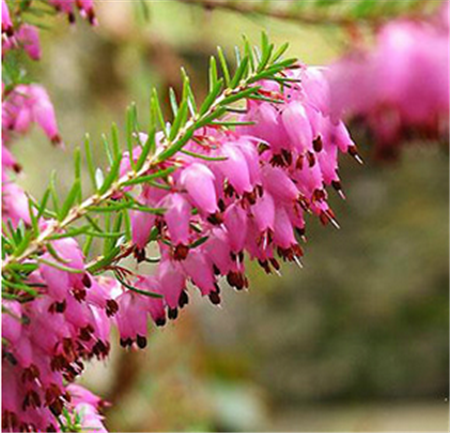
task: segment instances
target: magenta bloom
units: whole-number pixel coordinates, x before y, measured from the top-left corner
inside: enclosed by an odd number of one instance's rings
[[[59,134],[53,106],[46,91],[42,86],[36,85],[19,85],[14,88],[12,92],[5,96],[2,105],[3,110],[2,123],[2,133],[7,136],[13,131],[19,133],[23,133],[27,132],[33,122],[38,124],[51,141],[57,144],[62,142]]]
[[[437,18],[431,22],[399,20],[386,25],[378,33],[374,48],[363,51],[359,50],[350,53],[331,68],[329,75],[331,91],[331,108],[334,114],[338,115],[342,113],[363,118],[374,132],[378,146],[377,151],[380,156],[389,156],[395,154],[400,143],[412,130],[428,137],[435,138],[445,135],[448,128],[449,104],[449,47],[448,2],[444,2],[442,13],[443,20]]]
[[[33,60],[39,60],[41,56],[41,51],[38,31],[36,27],[28,24],[24,24],[20,26],[16,36],[18,42]]]
[[[12,36],[13,34],[13,24],[10,15],[8,7],[5,0],[2,0],[1,21],[2,21],[1,28],[2,34],[4,33],[8,36]]]
[[[217,203],[217,197],[214,183],[215,181],[215,177],[211,170],[206,165],[199,163],[193,163],[183,170],[180,176],[180,185],[185,188],[192,203],[200,210],[208,214],[213,214],[218,210]]]
[[[22,219],[26,224],[30,224],[31,222],[29,211],[28,200],[24,191],[16,184],[3,176],[2,183],[2,218],[5,222],[9,219],[15,228]]]

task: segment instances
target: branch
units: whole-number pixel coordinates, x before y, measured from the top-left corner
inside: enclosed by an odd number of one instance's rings
[[[284,7],[279,7],[282,1],[242,1],[220,0],[178,0],[186,4],[199,6],[209,10],[222,9],[245,14],[252,14],[309,25],[323,25],[344,26],[353,25],[358,22],[371,23],[388,20],[405,13],[421,15],[428,13],[428,9],[434,9],[439,3],[432,0],[417,1],[419,0],[404,1],[380,0],[382,1],[359,0],[346,2],[333,0],[300,0],[289,2],[285,2]]]
[[[284,80],[278,73],[295,65],[296,59],[281,60],[287,48],[287,43],[275,51],[273,44],[269,44],[267,37],[263,34],[261,52],[261,56],[258,60],[249,45],[245,40],[245,55],[238,55],[236,73],[231,77],[223,52],[219,49],[219,59],[224,77],[218,78],[216,60],[212,57],[209,71],[210,83],[210,91],[201,106],[197,110],[188,78],[184,72],[184,83],[183,96],[178,107],[176,100],[171,100],[174,113],[174,117],[171,125],[164,121],[155,89],[152,95],[149,137],[137,162],[133,158],[133,150],[132,138],[138,131],[135,110],[130,109],[127,124],[127,142],[130,159],[130,169],[120,177],[119,171],[123,156],[118,143],[117,131],[113,128],[113,146],[110,150],[106,141],[106,149],[111,165],[109,172],[105,177],[93,166],[90,151],[86,155],[92,180],[98,191],[75,206],[81,194],[81,176],[79,153],[75,154],[75,167],[76,179],[62,206],[58,205],[58,199],[52,182],[41,204],[35,205],[39,215],[32,215],[32,227],[21,231],[18,242],[14,242],[14,235],[9,239],[12,250],[2,263],[2,274],[40,252],[54,239],[65,236],[62,232],[69,229],[72,224],[92,212],[112,212],[127,209],[136,209],[136,204],[131,201],[105,207],[100,207],[123,191],[126,187],[152,181],[151,179],[169,174],[167,169],[149,175],[150,170],[154,169],[180,152],[193,135],[195,131],[207,125],[212,125],[227,112],[230,104],[252,97],[258,97],[259,88],[255,83],[262,79]],[[43,231],[39,232],[38,225],[39,216],[48,214],[54,216]],[[156,132],[158,123],[164,135],[156,150]],[[53,196],[55,212],[46,210],[46,204],[49,195]],[[74,228],[66,233],[89,234],[93,233]],[[102,233],[100,237],[112,238],[114,234]],[[151,210],[155,213],[162,210]],[[125,197],[131,198],[127,193]]]

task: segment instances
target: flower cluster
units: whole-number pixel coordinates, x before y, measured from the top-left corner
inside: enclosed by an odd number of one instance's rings
[[[338,154],[347,152],[359,159],[355,146],[344,124],[331,118],[329,114],[327,81],[321,68],[298,67],[286,73],[290,84],[284,86],[272,81],[260,83],[259,100],[249,100],[234,132],[218,124],[205,127],[196,132],[183,151],[160,168],[178,167],[163,183],[145,184],[137,200],[148,207],[167,209],[162,216],[156,216],[135,210],[132,216],[133,239],[137,261],[146,261],[145,247],[150,240],[157,240],[161,257],[155,275],[149,278],[138,277],[133,283],[134,287],[163,295],[163,299],[148,298],[135,292],[126,292],[118,299],[120,319],[118,323],[122,345],[145,345],[145,312],[149,313],[156,325],[163,325],[167,318],[176,319],[179,309],[189,302],[187,282],[192,282],[214,305],[221,302],[218,278],[225,276],[228,284],[238,290],[249,287],[243,258],[247,255],[254,260],[268,273],[280,271],[279,259],[301,263],[303,251],[299,241],[305,234],[305,216],[309,213],[318,217],[322,223],[337,223],[327,200],[327,187],[332,186],[343,197],[338,172]]]
[[[2,219],[6,221],[10,220],[15,227],[20,220],[29,223],[29,214],[27,197],[22,189],[14,183],[11,174],[21,172],[21,167],[10,151],[9,147],[15,135],[26,133],[33,123],[37,123],[51,141],[56,144],[61,143],[61,139],[59,134],[53,106],[45,89],[39,85],[18,83],[6,74],[4,74],[2,85]],[[6,1],[2,0],[2,55],[5,56],[9,50],[24,50],[32,60],[39,60],[41,56],[38,28],[19,19],[13,19],[8,8]]]
[[[68,238],[53,241],[51,252],[43,253],[40,264],[29,262],[30,272],[27,278],[28,289],[19,297],[3,297],[2,302],[2,426],[5,431],[59,431],[58,419],[62,414],[81,426],[94,427],[103,432],[102,417],[97,413],[101,402],[87,391],[75,385],[66,386],[82,371],[84,361],[93,357],[103,359],[109,352],[109,332],[111,319],[117,311],[117,304],[112,297],[115,289],[120,290],[115,281],[104,278],[95,279],[84,270],[84,258],[75,240]],[[25,133],[36,123],[54,144],[61,144],[53,106],[45,89],[41,85],[18,83],[5,73],[2,85],[2,219],[16,228],[21,220],[26,226],[31,224],[29,203],[26,194],[13,180],[13,175],[21,171],[21,167],[9,149],[16,135]],[[2,0],[2,46],[4,56],[11,50],[24,50],[32,60],[40,60],[41,52],[37,28],[11,16],[6,2]],[[95,21],[91,1],[76,1],[81,11],[91,22]],[[76,2],[52,2],[68,14]],[[64,260],[66,264],[63,270],[58,267],[58,259]]]
[[[332,187],[344,198],[338,172],[339,153],[348,153],[359,161],[356,148],[343,122],[330,114],[328,83],[323,69],[295,63],[291,58],[273,74],[262,75],[266,81],[256,78],[240,88],[243,66],[238,66],[234,85],[215,98],[224,104],[208,105],[210,120],[195,126],[179,151],[163,158],[169,140],[167,130],[156,133],[152,154],[137,178],[127,177],[138,163],[152,137],[141,134],[135,137],[141,144],[123,154],[118,145],[114,150],[116,160],[92,197],[108,201],[107,207],[133,204],[127,210],[130,221],[127,241],[114,239],[118,252],[101,271],[111,270],[116,278],[94,275],[93,261],[88,264],[69,226],[61,223],[71,210],[80,216],[102,202],[88,199],[61,216],[56,212],[42,213],[32,206],[26,195],[8,176],[21,168],[8,148],[13,138],[28,131],[32,124],[38,125],[54,145],[61,143],[53,107],[44,88],[38,85],[9,82],[2,89],[3,180],[2,187],[2,208],[7,230],[17,230],[27,241],[24,226],[30,229],[36,249],[9,267],[4,282],[9,290],[2,302],[3,352],[2,368],[3,426],[5,431],[56,431],[86,427],[103,430],[100,399],[72,382],[83,372],[85,360],[106,358],[110,349],[110,327],[117,326],[122,347],[146,347],[149,321],[161,327],[189,302],[189,283],[216,305],[221,303],[219,281],[223,276],[231,287],[241,291],[249,286],[245,268],[245,257],[256,260],[266,273],[279,273],[280,260],[301,263],[308,214],[326,224],[338,225],[328,202],[328,188]],[[35,28],[10,17],[4,0],[2,4],[4,50],[23,48],[33,60],[40,57],[39,39]],[[49,1],[73,21],[76,6],[91,23],[96,23],[91,1]],[[118,262],[133,253],[138,262],[158,262],[153,276],[141,268],[133,272]],[[115,169],[120,174],[107,193],[101,188]],[[159,257],[149,258],[147,247],[151,242],[158,247]],[[187,85],[178,112],[187,114]],[[231,105],[238,98],[247,100],[245,108]],[[268,42],[264,39],[265,54],[271,55]],[[121,179],[138,180],[128,184]]]
[[[331,104],[332,111],[340,115],[345,112],[351,116],[362,118],[369,126],[374,133],[377,144],[377,152],[380,157],[388,157],[396,154],[400,143],[411,135],[411,131],[419,132],[426,137],[437,138],[448,134],[449,99],[449,1],[444,1],[439,15],[428,21],[410,20],[397,20],[382,27],[377,35],[375,46],[372,50],[355,50],[330,68]]]
[[[97,22],[93,5],[94,4],[93,0],[49,0],[49,2],[57,11],[62,13],[66,15],[70,23],[75,23],[76,10],[78,9],[82,18],[87,19],[91,25],[97,25]]]
[[[37,27],[28,23],[18,20],[14,21],[10,13],[6,0],[2,0],[2,49],[3,55],[8,51],[14,49],[20,49],[25,51],[32,60],[39,60],[41,56],[41,51],[39,37],[39,32]],[[93,6],[93,0],[49,0],[49,3],[56,11],[67,15],[70,24],[75,22],[75,12],[78,8],[82,17],[88,20],[90,24],[96,25],[97,22]],[[23,7],[30,8],[33,2],[31,1],[23,5],[16,5],[19,9]]]
[[[37,124],[54,144],[60,144],[61,140],[58,130],[54,110],[46,91],[42,86],[35,84],[20,84],[8,90],[3,89],[2,96],[2,217],[4,221],[10,220],[15,227],[21,219],[28,224],[30,220],[27,197],[24,192],[11,178],[10,173],[20,173],[21,167],[9,149],[13,137],[17,134],[22,134],[28,131],[33,123]]]
[[[121,291],[115,280],[102,277],[95,279],[84,270],[84,258],[75,240],[67,238],[52,241],[52,253],[43,253],[38,266],[28,277],[28,287],[42,296],[25,296],[18,300],[3,300],[2,335],[4,340],[2,369],[3,419],[3,431],[56,431],[60,427],[54,421],[68,408],[76,409],[88,404],[89,420],[102,420],[96,413],[97,404],[90,400],[84,401],[77,387],[65,385],[73,381],[83,371],[83,361],[93,358],[103,359],[108,355],[110,346],[109,339],[111,320],[119,308],[113,298]],[[62,270],[55,259],[55,255],[67,263]]]

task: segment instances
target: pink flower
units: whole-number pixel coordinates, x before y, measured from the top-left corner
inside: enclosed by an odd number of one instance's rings
[[[163,206],[167,209],[164,215],[164,219],[167,225],[172,244],[176,247],[181,246],[186,247],[189,243],[190,226],[189,228],[191,213],[191,206],[182,194],[176,193],[167,196]],[[182,253],[181,248],[178,248],[179,254],[178,258],[182,259],[185,258],[185,253]]]
[[[1,20],[2,22],[1,26],[2,30],[2,33],[4,33],[9,37],[13,35],[13,26],[9,11],[7,4],[5,0],[2,0]]]
[[[5,113],[2,117],[2,131],[7,132],[12,130],[19,133],[25,133],[30,127],[32,122],[37,123],[53,143],[61,143],[61,139],[59,135],[53,106],[45,89],[38,85],[19,85],[14,88],[12,92],[6,96],[2,104],[2,107]]]
[[[164,295],[164,299],[170,310],[176,311],[179,305],[181,296],[186,286],[186,281],[184,273],[179,264],[167,258],[163,258],[159,264],[156,276],[160,284],[160,292]],[[177,314],[172,311],[171,315]]]
[[[224,214],[224,224],[227,230],[228,234],[228,240],[230,247],[231,251],[236,254],[243,250],[247,233],[247,213],[240,205],[236,204],[231,204],[227,209]]]
[[[33,60],[39,60],[41,56],[41,51],[38,31],[36,27],[28,24],[22,24],[16,34],[16,37],[18,42]]]
[[[210,293],[218,291],[215,280],[212,264],[206,255],[200,249],[196,249],[191,251],[186,260],[182,262],[182,266],[187,275],[192,281],[194,285],[198,287],[203,295],[209,295]]]
[[[22,317],[22,311],[20,303],[16,301],[11,300],[5,300],[1,303],[4,310],[2,312],[2,337],[6,339],[9,343],[14,344],[19,340],[21,333],[22,323],[21,325]]]
[[[146,306],[147,300],[143,295],[140,295],[129,290],[127,290],[116,299],[119,306],[118,312],[116,316],[116,320],[120,335],[120,344],[124,347],[131,346],[135,341],[139,348],[144,348],[147,343],[147,310]]]
[[[91,25],[97,25],[97,21],[94,10],[93,5],[94,4],[92,0],[49,0],[49,3],[53,5],[56,9],[56,10],[66,14],[70,23],[75,23],[75,5],[80,11],[80,15],[84,18],[88,20]]]
[[[287,107],[283,110],[282,119],[283,125],[292,144],[297,151],[301,154],[307,151],[311,151],[313,146],[313,140],[310,121],[309,120],[305,109],[302,103],[297,101],[292,102],[287,104]]]
[[[199,163],[194,163],[187,166],[181,173],[179,182],[182,187],[186,189],[189,198],[197,208],[207,214],[213,214],[218,210],[217,201],[217,197],[214,182],[216,177],[206,165]]]
[[[79,416],[81,420],[81,426],[83,430],[92,430],[96,432],[107,432],[103,422],[104,417],[98,413],[99,411],[105,404],[102,399],[97,396],[85,388],[77,384],[71,384],[66,388],[71,397],[70,405]]]
[[[152,297],[148,297],[144,303],[146,304],[146,308],[150,315],[154,323],[158,326],[164,326],[166,322],[166,316],[163,299],[159,298]],[[155,276],[147,276],[145,277],[139,277],[136,283],[136,287],[142,290],[149,292],[158,294],[162,294],[160,282],[158,280]]]
[[[10,180],[4,178],[2,182],[2,218],[4,221],[11,220],[12,225],[16,228],[21,220],[28,224],[32,223],[31,222],[27,197],[21,188]]]
[[[390,23],[381,28],[377,35],[375,45],[372,49],[352,51],[332,67],[329,73],[331,93],[331,109],[334,116],[343,113],[364,119],[373,131],[378,145],[377,149],[379,156],[391,156],[397,152],[399,144],[408,134],[412,130],[433,138],[437,138],[448,129],[449,99],[448,77],[449,73],[449,42],[448,25],[443,21],[436,19],[429,22],[400,20]]]

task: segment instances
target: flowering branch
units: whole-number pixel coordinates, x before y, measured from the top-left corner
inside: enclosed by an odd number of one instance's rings
[[[249,286],[245,270],[245,256],[256,261],[266,273],[279,272],[279,260],[301,263],[307,214],[316,215],[323,224],[338,225],[327,200],[329,186],[344,198],[338,172],[338,155],[345,152],[358,159],[356,148],[343,122],[330,114],[328,88],[324,68],[307,67],[293,59],[282,60],[288,44],[276,48],[263,33],[260,48],[252,48],[245,38],[242,52],[236,49],[236,68],[233,74],[221,49],[209,62],[209,91],[203,103],[197,104],[184,69],[182,97],[170,91],[171,122],[165,121],[156,90],[151,91],[149,123],[141,129],[134,104],[127,110],[124,150],[115,124],[109,137],[102,136],[109,169],[104,172],[95,164],[89,136],[85,142],[85,158],[94,193],[83,195],[80,149],[74,151],[74,181],[63,201],[58,195],[54,173],[40,202],[33,199],[12,182],[2,184],[3,230],[3,351],[4,399],[2,410],[5,428],[11,431],[74,431],[86,426],[104,431],[99,398],[72,383],[83,371],[85,360],[106,358],[110,349],[110,327],[117,326],[122,347],[146,347],[149,321],[161,327],[189,302],[189,282],[215,305],[221,302],[219,279],[225,277],[229,285],[239,291]],[[9,89],[4,93],[2,131],[8,133],[2,164],[11,172],[20,170],[8,147],[15,133],[23,133],[35,122],[54,143],[60,142],[54,110],[46,90],[37,84],[27,85],[15,79],[21,77],[8,69]],[[23,46],[33,58],[40,53],[36,30],[28,28],[16,14],[1,28],[9,57]],[[76,9],[94,25],[95,21],[91,0],[79,0],[75,3],[49,0],[50,5],[73,21]],[[132,271],[118,262],[131,255],[139,262],[157,263],[151,276],[137,266]],[[90,254],[94,239],[102,240],[102,253]],[[159,257],[148,257],[146,248],[152,242],[157,248]],[[2,1],[2,17],[7,17],[8,6]],[[76,237],[85,237],[81,248]],[[99,275],[109,271],[115,278]]]
[[[98,168],[92,177],[96,185],[96,192],[77,205],[81,191],[80,169],[71,190],[55,219],[50,220],[42,231],[38,231],[39,217],[46,214],[55,215],[45,209],[48,196],[57,194],[51,185],[44,196],[45,200],[38,205],[30,203],[37,209],[38,218],[30,211],[33,227],[24,231],[20,237],[20,241],[10,249],[2,265],[2,273],[7,273],[13,267],[45,249],[50,241],[59,238],[73,236],[73,232],[62,234],[72,224],[89,213],[103,211],[109,212],[118,210],[117,206],[98,208],[103,204],[121,194],[125,188],[146,182],[150,182],[169,174],[167,170],[161,170],[148,175],[151,170],[156,168],[181,151],[197,130],[208,125],[219,124],[218,119],[234,109],[229,105],[244,99],[265,99],[259,92],[260,87],[254,84],[261,79],[275,79],[280,82],[289,80],[277,75],[295,64],[295,59],[281,59],[287,48],[287,43],[275,51],[273,45],[268,42],[267,37],[263,34],[260,58],[256,60],[256,55],[250,47],[248,41],[245,41],[245,54],[237,59],[236,72],[231,76],[223,53],[219,48],[219,59],[224,76],[219,78],[215,58],[211,58],[209,74],[210,80],[210,91],[201,106],[197,110],[188,77],[183,70],[184,88],[182,98],[178,107],[174,96],[171,101],[174,114],[172,124],[166,123],[162,117],[160,105],[155,89],[152,94],[149,133],[146,143],[140,147],[140,155],[136,162],[133,157],[132,138],[139,130],[133,130],[137,125],[137,117],[135,109],[128,109],[128,124],[127,140],[130,169],[120,175],[120,169],[124,155],[120,150],[116,130],[113,126],[113,151],[114,155],[108,175],[103,179]],[[160,141],[156,150],[157,132],[157,124],[162,128],[163,137]],[[123,204],[120,209],[135,208],[130,200]],[[89,150],[87,156],[91,173],[94,172]],[[88,232],[88,228],[76,231],[79,236]],[[226,127],[233,123],[229,121],[220,123]],[[233,124],[240,125],[241,121]]]

